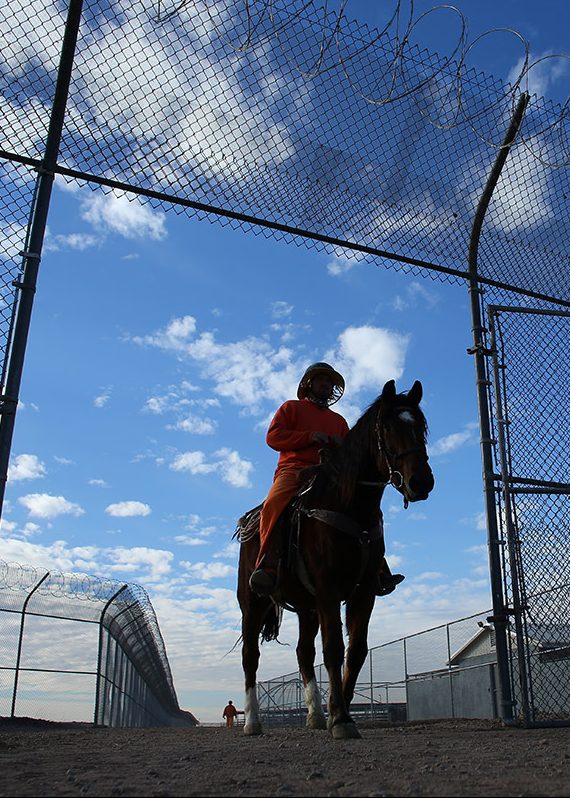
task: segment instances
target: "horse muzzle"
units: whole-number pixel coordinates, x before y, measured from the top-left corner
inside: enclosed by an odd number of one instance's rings
[[[429,466],[424,474],[414,473],[409,480],[404,480],[401,490],[404,494],[406,499],[410,502],[414,502],[426,500],[433,489],[435,483],[433,474]]]

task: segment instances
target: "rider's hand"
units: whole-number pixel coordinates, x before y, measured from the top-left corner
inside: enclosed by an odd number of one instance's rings
[[[316,431],[312,433],[311,439],[314,443],[318,443],[324,445],[328,445],[330,437],[327,433]]]

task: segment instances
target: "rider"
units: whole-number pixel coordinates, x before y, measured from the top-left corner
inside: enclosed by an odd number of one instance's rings
[[[297,400],[287,400],[277,411],[268,429],[266,440],[269,446],[280,453],[273,483],[263,505],[260,518],[260,548],[254,571],[250,578],[250,588],[261,596],[273,593],[277,583],[276,554],[269,545],[271,533],[281,514],[299,488],[298,477],[300,470],[308,466],[318,464],[320,459],[319,450],[325,446],[339,445],[349,430],[347,422],[341,415],[331,410],[330,406],[343,396],[345,385],[344,379],[329,363],[317,362],[307,368],[297,388]],[[379,568],[377,595],[385,595],[392,592],[405,577],[400,574],[392,574],[384,558]]]

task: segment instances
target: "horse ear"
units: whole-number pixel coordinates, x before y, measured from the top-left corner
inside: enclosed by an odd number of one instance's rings
[[[408,393],[408,398],[413,404],[418,405],[420,404],[423,394],[423,388],[421,382],[416,380]]]
[[[395,380],[390,380],[385,383],[381,396],[384,400],[388,402],[394,402],[396,394],[395,384]]]

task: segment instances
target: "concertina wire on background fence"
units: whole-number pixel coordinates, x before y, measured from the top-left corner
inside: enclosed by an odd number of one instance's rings
[[[91,576],[50,571],[0,560],[0,610],[2,630],[0,677],[0,716],[11,717],[20,716],[47,717],[52,720],[92,720],[97,726],[137,726],[196,725],[196,718],[179,707],[165,648],[153,607],[145,590],[139,585]]]

